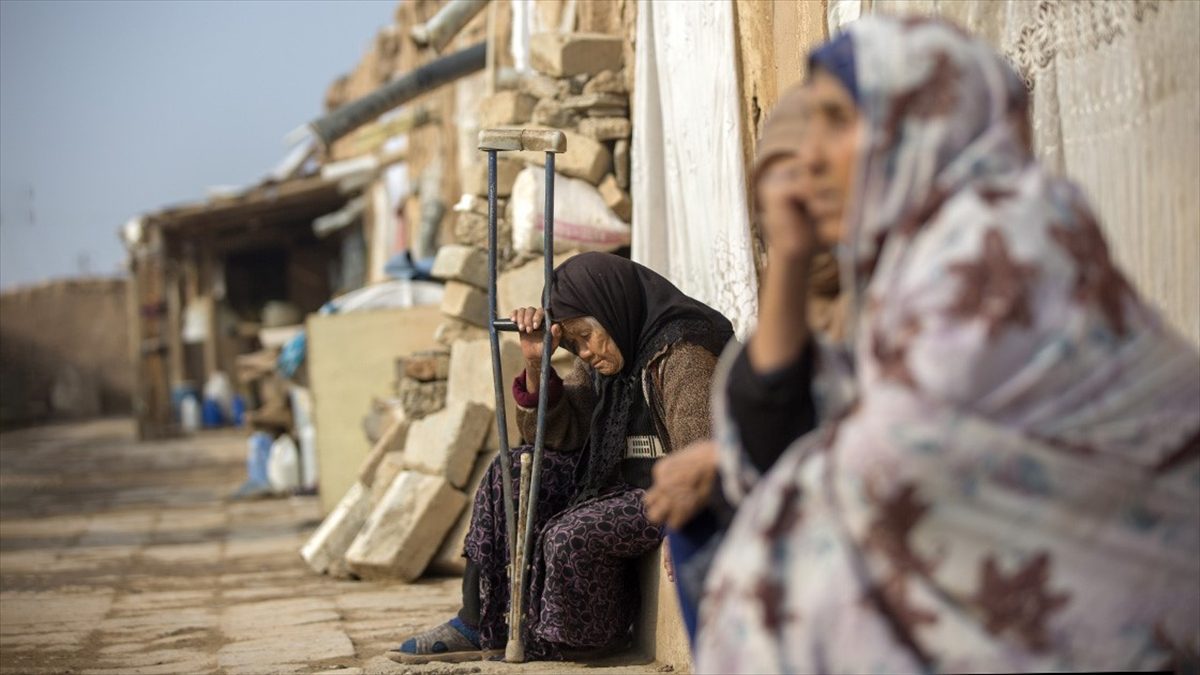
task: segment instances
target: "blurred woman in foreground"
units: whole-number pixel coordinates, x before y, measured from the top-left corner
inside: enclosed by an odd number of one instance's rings
[[[744,350],[730,350],[717,372],[715,413],[726,496],[741,503],[706,583],[696,663],[700,672],[857,672],[1082,670],[1178,667],[1200,648],[1200,358],[1138,298],[1111,260],[1100,228],[1079,190],[1041,169],[1028,148],[1027,101],[1021,81],[992,49],[944,22],[871,17],[812,54],[803,151],[812,180],[790,200],[791,215],[768,233],[773,265],[805,266],[833,230],[842,269],[842,290],[851,294],[845,342],[815,345],[804,322],[805,274],[766,276],[758,330]],[[764,425],[762,415],[750,421],[729,378],[741,360],[758,373],[790,373],[795,387],[809,387],[819,426],[800,437],[763,473],[745,444]]]

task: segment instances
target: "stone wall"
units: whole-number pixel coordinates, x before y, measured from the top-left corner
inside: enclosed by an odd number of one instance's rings
[[[57,281],[0,293],[0,425],[7,427],[58,419],[129,413],[131,408],[132,368],[128,336],[126,281],[122,279],[80,279]]]

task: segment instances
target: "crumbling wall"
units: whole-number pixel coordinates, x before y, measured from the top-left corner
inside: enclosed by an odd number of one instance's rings
[[[131,409],[132,377],[128,336],[126,281],[122,279],[85,279],[59,281],[0,293],[0,424],[6,427],[66,418],[128,413]]]

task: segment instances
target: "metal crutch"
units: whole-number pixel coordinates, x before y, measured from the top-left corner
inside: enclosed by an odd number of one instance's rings
[[[553,263],[554,155],[566,151],[566,134],[557,130],[529,130],[517,129],[485,129],[480,132],[478,148],[487,152],[488,173],[488,274],[489,332],[492,361],[503,497],[505,505],[505,524],[509,552],[510,604],[508,641],[505,652],[505,661],[517,663],[525,660],[523,634],[525,593],[528,581],[528,562],[532,552],[544,441],[552,340],[549,295]],[[543,351],[533,456],[522,454],[518,504],[515,510],[512,495],[512,471],[509,453],[504,393],[499,344],[499,331],[518,331],[515,321],[497,318],[497,191],[496,186],[497,154],[501,151],[545,151],[545,193],[543,246],[544,282],[542,299],[543,317]],[[517,533],[517,519],[523,521],[524,527]]]

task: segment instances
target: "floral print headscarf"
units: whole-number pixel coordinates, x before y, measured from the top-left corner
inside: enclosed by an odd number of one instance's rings
[[[725,490],[740,507],[706,584],[697,657],[699,672],[953,672],[1162,668],[1195,658],[1200,644],[1200,356],[1161,322],[1114,266],[1095,217],[1079,190],[1038,166],[1025,139],[1026,94],[1013,70],[993,50],[949,24],[933,20],[868,17],[850,25],[864,138],[842,256],[843,288],[854,293],[849,345],[821,345],[814,391],[822,422],[760,477],[739,449],[744,430],[726,412],[724,369],[713,387]]]

